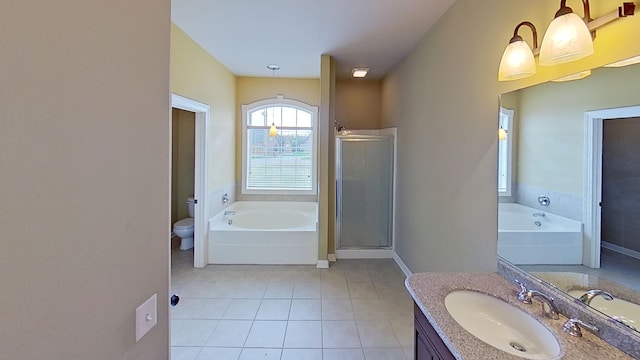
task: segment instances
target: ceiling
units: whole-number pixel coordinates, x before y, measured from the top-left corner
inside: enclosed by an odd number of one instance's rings
[[[444,13],[455,0],[215,0],[172,0],[172,21],[208,52],[237,76],[272,77],[272,71],[266,68],[268,64],[278,64],[281,68],[274,76],[292,78],[320,78],[320,58],[322,54],[330,54],[337,62],[337,77],[349,76],[351,67],[369,67],[371,78],[381,78],[414,48],[424,35]]]

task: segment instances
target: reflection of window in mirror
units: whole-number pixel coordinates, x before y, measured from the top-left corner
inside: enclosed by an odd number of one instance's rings
[[[498,190],[499,196],[511,196],[512,178],[512,148],[513,136],[512,132],[513,126],[513,120],[514,110],[500,107],[499,120],[499,125],[498,160]]]

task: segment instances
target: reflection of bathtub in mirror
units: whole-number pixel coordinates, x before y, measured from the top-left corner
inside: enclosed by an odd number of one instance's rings
[[[583,245],[582,234],[582,223],[557,215],[514,203],[500,203],[498,217],[498,255],[511,262],[518,265],[531,264],[582,264]]]
[[[613,293],[614,297],[612,300],[607,300],[602,296],[597,296],[593,298],[589,304],[589,306],[636,330],[640,327],[640,305],[635,304],[618,298],[617,299]],[[573,289],[566,292],[573,297],[580,298],[589,289]]]
[[[599,289],[607,292],[613,295],[614,300],[608,301],[600,296],[595,297],[591,300],[590,307],[617,320],[626,325],[640,332],[640,293],[618,283],[593,275],[583,273],[571,272],[534,272],[533,275],[570,295],[577,299],[591,289]]]

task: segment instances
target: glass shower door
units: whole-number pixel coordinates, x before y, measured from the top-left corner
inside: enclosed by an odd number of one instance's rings
[[[393,192],[393,155],[394,145],[393,136],[371,136],[349,135],[336,138],[337,155],[336,170],[337,185],[336,222],[337,249],[379,249],[392,248]]]

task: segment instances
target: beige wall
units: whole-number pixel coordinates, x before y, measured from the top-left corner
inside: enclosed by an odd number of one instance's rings
[[[486,1],[458,0],[426,35],[414,50],[383,80],[382,101],[382,127],[398,126],[398,157],[396,250],[412,271],[490,271],[496,269],[497,215],[496,167],[498,94],[611,62],[640,53],[640,42],[630,40],[640,31],[640,17],[636,16],[618,21],[599,31],[595,43],[596,55],[575,63],[546,68],[539,67],[536,76],[521,81],[505,83],[497,83],[497,71],[500,58],[517,24],[525,19],[534,22],[541,36],[556,10],[557,2],[542,3],[523,0],[490,0]],[[604,1],[608,10],[619,6],[616,1]],[[524,28],[522,35],[527,40],[530,36]],[[592,15],[597,16],[604,14],[593,10]]]
[[[168,359],[168,323],[170,124],[169,81],[170,1],[128,2],[70,0],[54,3],[27,1],[5,1],[0,17],[0,47],[3,53],[0,68],[0,118],[2,138],[0,142],[0,203],[2,250],[0,254],[0,282],[3,294],[0,315],[0,358],[5,359]],[[139,343],[135,342],[134,309],[153,294],[158,294],[158,324]]]
[[[194,196],[194,177],[195,155],[195,113],[174,108],[172,119],[173,128],[172,133],[172,224],[179,220],[189,217],[187,204],[185,203],[188,197]]]
[[[621,68],[602,68],[594,70],[591,76],[581,80],[561,83],[547,83],[514,92],[519,97],[519,105],[516,109],[519,114],[519,154],[517,164],[519,183],[523,184],[581,196],[583,195],[584,115],[586,111],[636,105],[640,104],[640,64]]]
[[[236,140],[236,163],[235,176],[238,182],[242,179],[242,113],[241,106],[265,99],[274,99],[278,95],[282,95],[286,98],[303,102],[313,106],[318,106],[320,101],[320,83],[318,79],[297,79],[242,77],[238,77],[236,84],[236,124],[237,128],[235,140]]]
[[[235,102],[236,84],[236,77],[226,68],[191,39],[175,24],[171,24],[171,92],[200,102],[210,106],[211,112],[211,122],[209,132],[210,151],[207,155],[209,172],[209,189],[212,193],[215,190],[234,183],[235,163],[235,150],[236,112]]]
[[[379,129],[381,122],[381,92],[382,80],[344,79],[337,79],[336,84],[335,97],[336,119],[340,124],[348,129]]]

